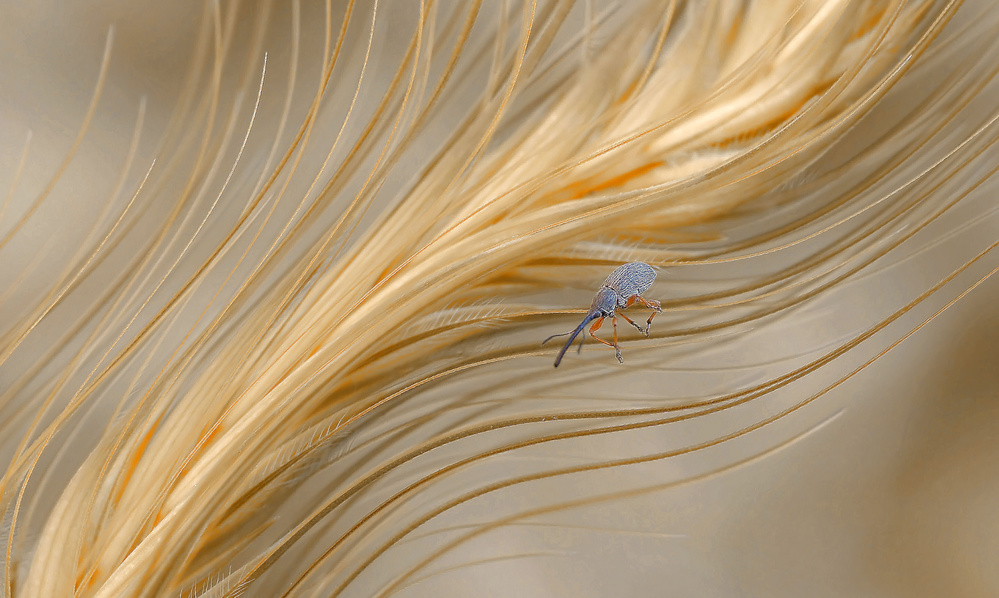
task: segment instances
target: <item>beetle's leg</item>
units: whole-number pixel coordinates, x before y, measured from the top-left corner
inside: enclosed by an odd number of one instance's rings
[[[658,301],[644,298],[640,296],[637,296],[637,300],[647,307],[654,310],[658,313],[662,312],[661,303]]]
[[[604,317],[599,317],[594,320],[593,326],[592,324],[591,328],[590,335],[593,336],[592,330],[599,329]],[[580,335],[580,339],[577,350],[577,353],[581,353],[586,334],[584,333]],[[594,336],[594,338],[599,341],[602,340]]]
[[[614,345],[616,356],[619,362],[623,364],[623,357],[620,348],[618,344],[617,333],[617,327],[616,316],[612,316],[612,320]]]
[[[614,342],[613,344],[596,336],[595,333],[602,325],[603,318],[596,320],[589,330],[590,336],[595,340],[612,348],[614,348],[619,361],[623,363],[623,358],[620,350],[617,344],[616,325],[616,318],[612,318],[612,323],[614,326]]]
[[[648,334],[645,329],[641,328],[640,326],[625,315],[621,312],[621,317],[623,318],[633,326],[641,332],[647,336],[648,336]]]
[[[660,303],[654,300],[648,300],[638,295],[633,295],[627,299],[624,307],[626,308],[632,306],[637,302],[653,310],[653,312],[647,321],[647,325],[645,329],[643,329],[628,318],[622,314],[621,315],[640,331],[648,337],[650,333],[651,323],[656,314],[660,313],[662,311]]]
[[[633,295],[627,299],[623,307],[625,309],[634,305],[637,299],[640,299],[639,295]],[[622,313],[621,315],[641,332],[647,336],[648,336],[648,333]]]
[[[636,294],[632,299],[653,310],[653,312],[648,319],[645,333],[647,337],[651,329],[651,325],[652,321],[657,314],[662,312],[661,304],[655,300],[648,300]]]
[[[602,324],[604,318],[598,318],[589,329],[589,333],[592,338],[597,341],[608,346],[613,348],[615,345],[594,335],[596,331],[601,328]]]

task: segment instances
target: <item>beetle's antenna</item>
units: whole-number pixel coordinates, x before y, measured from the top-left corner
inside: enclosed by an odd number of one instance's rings
[[[557,337],[566,336],[574,333],[571,330],[570,332],[562,333],[555,334],[548,337],[542,341],[541,345],[543,346],[552,339]]]

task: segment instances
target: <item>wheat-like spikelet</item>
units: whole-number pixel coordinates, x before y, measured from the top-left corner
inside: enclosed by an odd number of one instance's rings
[[[590,524],[578,509],[628,501],[759,462],[794,444],[834,415],[785,421],[871,364],[992,273],[994,244],[971,243],[960,253],[939,250],[992,215],[978,188],[993,174],[996,111],[988,104],[998,57],[991,10],[947,1],[545,2],[260,2],[207,2],[188,40],[189,62],[156,108],[154,98],[135,101],[118,174],[92,215],[72,223],[72,239],[53,251],[30,227],[47,225],[46,205],[75,195],[61,188],[102,114],[118,56],[120,28],[111,29],[78,137],[40,191],[18,192],[31,144],[8,171],[10,194],[0,213],[0,255],[15,256],[2,271],[19,293],[0,328],[0,405],[8,466],[0,484],[6,539],[5,592],[12,596],[437,595],[422,585],[504,559],[468,548],[493,531],[545,521],[565,529]],[[638,259],[661,268],[655,293],[665,308],[648,340],[627,337],[623,369],[602,350],[586,350],[555,371],[539,340],[578,321],[595,285],[617,264]],[[914,291],[880,299],[875,284],[927,255],[948,255]],[[775,434],[692,466],[682,458],[739,441],[764,428]],[[515,545],[510,558],[543,560],[552,552]],[[877,304],[855,316],[833,311],[853,300]]]

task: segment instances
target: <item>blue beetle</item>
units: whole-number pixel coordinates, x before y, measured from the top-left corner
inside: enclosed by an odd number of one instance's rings
[[[586,316],[576,329],[570,332],[552,335],[543,341],[542,346],[555,337],[570,335],[569,339],[557,355],[553,366],[558,367],[564,355],[576,338],[587,324],[593,323],[588,332],[592,338],[615,349],[618,361],[623,364],[623,357],[617,341],[617,327],[616,316],[619,315],[645,335],[649,335],[653,318],[662,311],[659,301],[645,299],[640,295],[650,288],[656,277],[655,269],[643,262],[631,262],[618,267],[609,275],[594,297]],[[629,307],[637,302],[653,310],[644,329],[622,313],[617,315],[616,310]],[[595,332],[600,328],[604,319],[610,317],[614,328],[614,340],[613,344],[595,336]],[[581,350],[585,335],[580,339],[579,350]]]

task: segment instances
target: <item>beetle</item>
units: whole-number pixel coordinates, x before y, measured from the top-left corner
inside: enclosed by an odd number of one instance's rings
[[[588,332],[592,338],[614,349],[619,362],[623,364],[623,357],[617,341],[617,323],[616,316],[619,315],[645,335],[649,336],[652,321],[657,314],[662,312],[661,305],[658,301],[643,298],[641,294],[648,290],[655,281],[656,273],[652,267],[643,262],[631,262],[618,267],[609,275],[595,295],[587,314],[574,331],[552,335],[543,341],[542,346],[555,337],[568,335],[569,339],[559,352],[553,366],[558,367],[564,355],[581,331],[592,322]],[[618,314],[616,310],[628,308],[637,302],[653,310],[644,329],[622,313]],[[595,332],[600,328],[605,318],[611,318],[614,329],[614,342],[611,343],[595,336]],[[585,335],[580,340],[578,351],[581,351]]]

